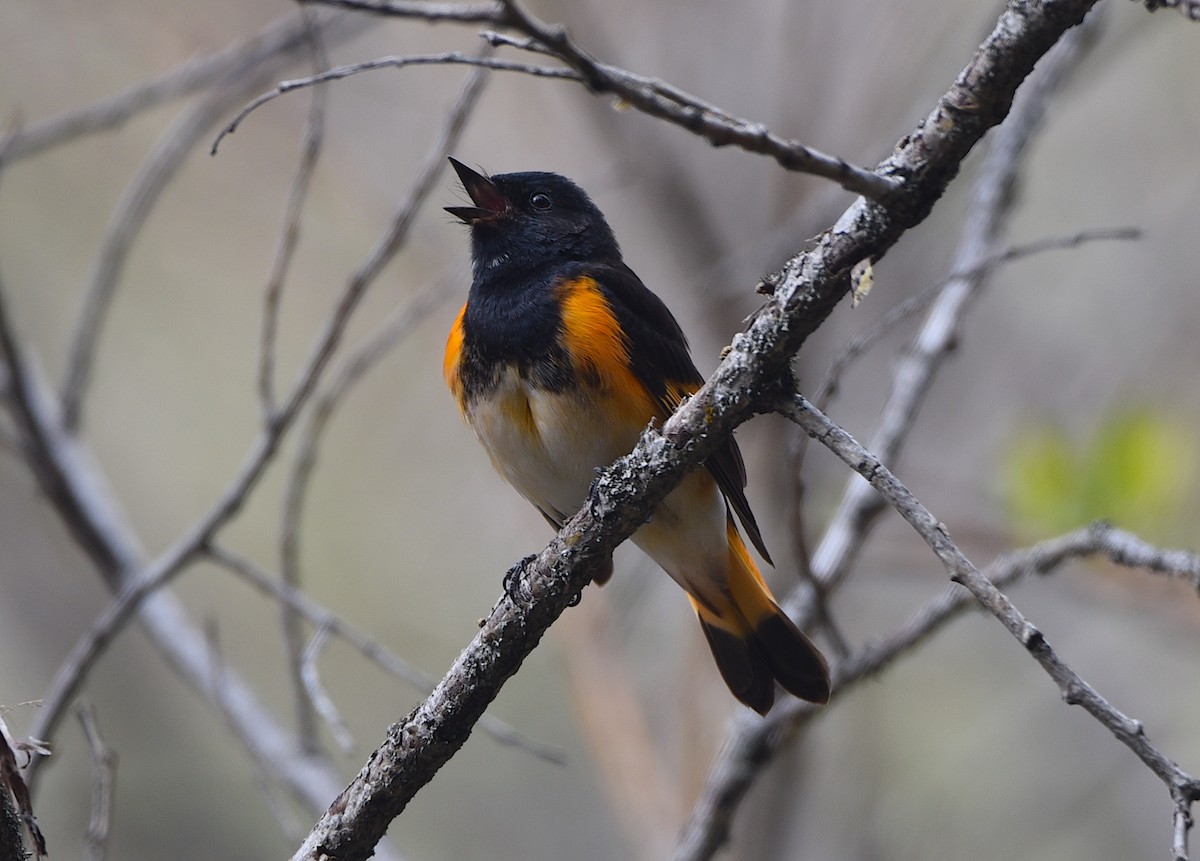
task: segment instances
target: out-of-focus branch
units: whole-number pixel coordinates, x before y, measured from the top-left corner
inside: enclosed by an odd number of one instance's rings
[[[258,377],[258,391],[264,424],[271,420],[276,409],[274,383],[276,337],[279,307],[283,288],[299,240],[301,214],[321,150],[324,137],[326,88],[314,87],[299,159],[288,195],[275,256],[265,290]],[[307,41],[316,74],[325,70],[329,65],[324,43],[311,10],[306,8],[302,11],[308,20]]]
[[[455,50],[441,53],[383,57],[336,67],[314,75],[279,82],[274,88],[261,94],[243,107],[213,140],[210,152],[215,155],[225,137],[234,133],[251,113],[271,101],[290,92],[380,69],[399,69],[411,66],[436,65],[467,65],[495,71],[513,71],[535,76],[580,81],[579,76],[572,70],[499,59],[483,54],[466,54]]]
[[[733,146],[772,157],[786,169],[833,179],[846,189],[880,202],[899,189],[903,177],[851,165],[843,160],[772,133],[765,125],[739,118],[672,85],[597,61],[572,40],[563,26],[544,23],[513,0],[490,4],[414,3],[401,0],[309,0],[324,5],[356,9],[387,16],[467,23],[489,23],[518,31],[526,38],[516,39],[500,33],[484,33],[493,45],[505,45],[557,58],[572,71],[489,59],[488,67],[579,80],[593,93],[614,95],[640,111],[691,131],[715,146]],[[475,62],[453,51],[439,59],[434,56],[385,58],[376,62],[388,67],[433,62]],[[261,104],[307,82],[297,81],[280,84],[283,89],[267,93],[248,106],[226,131],[232,132],[240,120]],[[346,68],[348,74],[379,67],[368,63]]]
[[[352,355],[333,374],[333,379],[317,397],[300,433],[298,452],[286,484],[280,530],[280,572],[285,581],[296,589],[300,584],[300,521],[322,433],[344,395],[389,351],[406,336],[434,305],[437,295],[436,288],[430,288],[413,299]],[[453,149],[471,112],[477,104],[489,77],[485,69],[473,69],[447,113],[437,136],[420,168],[416,186],[432,188],[432,178],[437,176],[444,165],[445,155]],[[301,658],[303,636],[297,616],[284,604],[282,608],[286,643],[301,731],[301,744],[312,748],[316,746],[315,722],[307,693],[312,688],[305,681]],[[264,315],[273,316],[273,282],[268,288]],[[264,330],[263,359],[272,352]],[[486,47],[481,56],[491,52]]]
[[[645,703],[640,702],[628,666],[621,659],[620,645],[614,630],[614,613],[609,595],[598,591],[572,611],[571,623],[556,630],[557,639],[564,646],[572,691],[571,696],[581,736],[592,750],[592,757],[619,823],[623,826],[630,848],[629,858],[659,861],[667,856],[685,810],[677,782],[673,780],[659,739],[655,739]]]
[[[1025,618],[997,586],[979,572],[952,540],[945,525],[926,509],[874,454],[866,449],[801,396],[797,395],[779,401],[779,412],[798,424],[807,433],[864,478],[920,536],[943,564],[953,581],[966,587],[979,603],[996,617],[1038,663],[1058,687],[1065,702],[1071,705],[1079,705],[1136,755],[1167,787],[1173,802],[1191,804],[1200,799],[1200,780],[1184,771],[1149,740],[1141,722],[1130,718],[1115,708],[1058,656],[1041,631]]]
[[[895,367],[891,390],[870,447],[886,463],[893,464],[899,457],[935,377],[959,337],[963,319],[993,270],[986,262],[1000,254],[1000,241],[1015,201],[1014,186],[1026,149],[1039,128],[1048,100],[1079,61],[1098,24],[1094,13],[1087,23],[1068,34],[1045,58],[1024,88],[1004,124],[993,132],[966,208],[966,220],[950,271],[959,273],[947,281],[930,308],[923,327]],[[849,483],[828,528],[813,554],[812,569],[822,591],[833,590],[852,568],[875,520],[884,509],[883,501],[864,483],[855,479]],[[786,601],[786,608],[793,611],[808,606],[811,589],[803,589]]]
[[[39,717],[39,735],[49,736],[84,679],[113,636],[122,629],[148,596],[159,590],[200,554],[221,528],[237,514],[277,452],[283,438],[311,396],[339,346],[350,317],[386,263],[399,250],[418,211],[434,187],[445,153],[438,156],[436,169],[428,167],[435,162],[430,159],[369,256],[351,278],[317,339],[289,394],[271,423],[259,433],[240,469],[222,495],[179,541],[146,567],[129,566],[137,575],[121,579],[121,592],[70,653],[53,682]],[[35,768],[39,761],[35,758],[30,767]]]
[[[386,672],[426,695],[433,691],[438,681],[403,660],[367,634],[355,628],[279,578],[226,548],[214,543],[205,550],[207,557],[299,615],[316,628],[323,628],[340,638]],[[497,743],[525,750],[546,761],[560,765],[566,760],[561,749],[528,738],[506,723],[490,714],[485,714],[478,724]]]
[[[1051,251],[1075,249],[1082,245],[1099,241],[1126,241],[1141,240],[1143,232],[1135,226],[1086,230],[1066,236],[1049,238],[1007,247],[984,259],[967,271],[955,272],[943,280],[897,304],[875,323],[849,340],[831,361],[826,373],[812,395],[812,402],[823,411],[839,391],[842,378],[848,368],[877,342],[891,332],[905,320],[929,306],[952,282],[989,276],[1002,266]]]
[[[268,424],[274,419],[277,408],[274,382],[278,320],[284,285],[300,236],[300,218],[324,140],[326,88],[318,87],[313,89],[301,153],[289,192],[275,257],[264,292],[258,376],[258,391],[263,424]],[[305,693],[309,690],[302,665],[304,634],[300,618],[284,605],[281,609],[281,623],[284,647],[293,686],[298,744],[307,752],[318,751],[316,705]],[[329,66],[324,44],[311,16],[311,10],[305,9],[310,21],[309,40],[313,65],[318,73]]]
[[[959,242],[952,276],[930,293],[920,294],[881,322],[881,331],[928,301],[933,305],[921,332],[894,371],[892,389],[874,440],[881,459],[889,463],[899,456],[934,377],[948,353],[970,303],[1005,253],[998,251],[999,239],[1014,201],[1011,191],[1025,148],[1039,124],[1048,98],[1081,55],[1081,46],[1093,24],[1089,23],[1067,34],[1032,75],[1004,124],[993,132],[968,208],[970,215]],[[808,563],[803,580],[782,603],[803,625],[815,621],[828,626],[831,616],[826,599],[851,569],[870,530],[885,506],[869,486],[855,478],[849,483],[820,543]],[[710,858],[727,839],[734,807],[771,757],[763,755],[756,738],[759,724],[743,719],[734,720],[677,849],[677,860]],[[807,445],[802,440],[792,451],[791,466],[798,478]],[[836,386],[837,363],[827,383],[820,388],[820,397],[827,400]]]
[[[0,166],[26,158],[85,135],[118,128],[131,118],[168,102],[214,85],[251,74],[270,58],[303,50],[307,27],[302,13],[292,13],[273,22],[254,36],[220,51],[193,59],[155,78],[82,108],[72,110],[16,130],[10,143],[0,155]],[[319,16],[317,23],[328,40],[344,40],[363,32],[370,21],[359,16],[334,13]]]
[[[386,740],[316,826],[293,858],[313,860],[329,855],[346,861],[369,857],[377,840],[417,792],[464,743],[474,723],[551,624],[572,603],[619,543],[628,538],[686,473],[703,463],[736,425],[774,404],[781,382],[789,379],[789,360],[848,291],[850,271],[863,260],[878,260],[904,232],[927,215],[964,159],[986,131],[1005,118],[1016,90],[1045,52],[1092,7],[1092,0],[1046,0],[1019,4],[1006,10],[959,77],[920,126],[904,138],[879,170],[882,176],[905,176],[903,188],[884,206],[860,197],[812,247],[789,262],[769,302],[744,333],[736,337],[712,378],[657,431],[647,430],[635,450],[598,475],[588,502],[539,555],[521,566],[517,598],[503,597],[430,697],[401,722],[391,727]]]
[[[117,754],[107,744],[101,735],[94,707],[86,702],[80,705],[77,712],[93,761],[92,802],[89,824],[84,840],[84,861],[103,861],[107,856],[109,837],[111,832],[115,803],[114,799],[116,771],[118,760]]]
[[[1155,11],[1160,8],[1171,8],[1193,21],[1200,21],[1200,0],[1134,0],[1140,2],[1151,12]]]
[[[402,244],[418,208],[435,186],[435,174],[427,174],[411,191],[382,238],[348,285],[274,420],[261,433],[227,490],[185,536],[154,562],[145,564],[142,551],[95,463],[61,424],[61,414],[45,386],[28,367],[12,333],[0,290],[0,352],[7,378],[6,398],[26,461],[61,518],[119,596],[79,643],[57,676],[37,722],[38,734],[48,736],[106,644],[137,610],[157,647],[192,686],[207,696],[210,651],[175,597],[161,588],[199,554],[220,528],[240,510],[298,413],[307,402],[336,350],[350,315],[380,271]],[[291,737],[281,729],[241,679],[230,672],[224,686],[223,705],[240,737],[258,760],[271,763],[274,775],[315,810],[323,807],[343,783],[335,768],[322,757],[298,754]],[[27,772],[32,779],[42,758],[34,755]]]
[[[736,732],[729,733],[723,752],[714,765],[672,857],[676,861],[697,861],[712,858],[724,843],[739,805],[760,776],[763,763],[769,762],[794,739],[799,730],[823,711],[807,703],[792,699],[781,701],[763,721],[742,714],[735,720]],[[1099,556],[1124,567],[1139,568],[1190,583],[1200,592],[1200,556],[1186,551],[1155,548],[1134,535],[1102,522],[998,557],[983,574],[998,589],[1006,589],[1030,577],[1054,574],[1069,562]],[[886,636],[870,642],[834,666],[831,707],[842,701],[847,693],[915,651],[956,618],[979,606],[973,594],[953,585],[941,595],[927,602],[905,624]]]
[[[288,40],[275,54],[249,53],[257,61],[252,65],[244,61],[232,65],[223,77],[213,81],[214,89],[182,114],[164,133],[152,154],[139,166],[115,211],[85,288],[67,358],[61,397],[64,428],[73,434],[79,430],[87,387],[90,381],[104,317],[110,306],[131,248],[160,196],[174,178],[199,141],[234,107],[296,61],[296,55],[306,47],[305,42]]]

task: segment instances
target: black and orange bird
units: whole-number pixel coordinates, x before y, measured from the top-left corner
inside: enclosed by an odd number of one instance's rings
[[[631,451],[650,421],[662,422],[704,382],[690,357],[684,333],[666,306],[625,263],[611,228],[585,192],[567,178],[548,172],[510,173],[488,177],[450,159],[473,205],[446,208],[470,227],[473,277],[469,295],[450,332],[444,360],[445,380],[498,472],[558,530],[585,502],[596,471]],[[744,493],[746,473],[738,448],[731,436],[701,469],[687,476],[631,538],[685,590],[697,615],[721,675],[736,698],[762,715],[774,704],[776,682],[796,697],[826,703],[831,689],[826,662],[818,650],[778,607],[741,538],[734,515],[765,560],[771,561]],[[611,566],[594,580],[603,584],[611,574]]]

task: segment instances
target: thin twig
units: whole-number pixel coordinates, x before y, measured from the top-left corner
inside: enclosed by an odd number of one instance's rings
[[[580,77],[570,69],[534,65],[515,61],[507,61],[480,54],[466,54],[456,50],[442,53],[383,57],[367,61],[335,67],[319,74],[279,82],[275,88],[261,94],[244,106],[213,140],[210,151],[214,156],[225,137],[234,133],[251,113],[274,99],[291,92],[370,71],[428,65],[468,65],[490,70],[519,72],[535,76],[578,81]]]
[[[278,450],[284,436],[310,398],[337,350],[350,317],[385,265],[402,246],[419,209],[435,187],[437,175],[446,161],[442,156],[428,159],[382,237],[349,281],[314,344],[274,422],[262,429],[232,481],[211,508],[171,547],[126,582],[118,595],[77,643],[57,673],[39,716],[41,735],[49,737],[90,670],[115,635],[125,626],[143,602],[188,566],[239,511]],[[465,114],[442,130],[440,141],[445,145],[456,138],[466,118]]]
[[[518,30],[528,38],[520,39],[487,30],[483,36],[496,45],[503,45],[558,58],[574,71],[494,61],[487,64],[493,68],[582,81],[591,92],[612,94],[642,112],[687,129],[717,147],[733,145],[750,152],[768,155],[784,168],[834,180],[844,188],[873,200],[883,201],[901,188],[901,178],[849,164],[844,160],[772,133],[765,125],[739,118],[670,84],[597,61],[576,44],[561,25],[546,24],[512,0],[483,5],[401,2],[397,0],[312,0],[323,5],[357,9],[383,15],[421,18],[431,21],[485,22]],[[232,132],[243,116],[282,92],[273,92],[250,104],[226,131]],[[440,60],[430,55],[419,62],[469,62],[453,51]],[[412,64],[411,58],[384,58],[385,65]]]
[[[396,17],[409,17],[422,19],[430,22],[451,21],[462,23],[487,23],[498,24],[503,22],[503,7],[498,3],[463,3],[429,2],[422,0],[319,0],[321,5]]]
[[[417,669],[368,635],[360,631],[305,595],[245,558],[218,544],[212,544],[205,550],[208,558],[237,575],[251,585],[302,616],[314,627],[326,629],[343,640],[390,675],[406,683],[426,696],[435,688],[437,679]],[[485,714],[478,726],[498,743],[525,750],[542,759],[560,765],[566,761],[562,749],[528,738],[506,723],[490,714]]]
[[[930,309],[924,325],[894,369],[892,388],[869,447],[887,464],[898,460],[934,379],[958,339],[962,321],[993,269],[986,262],[999,254],[999,242],[1015,204],[1014,187],[1025,151],[1040,126],[1048,100],[1081,58],[1097,21],[1094,12],[1087,24],[1069,32],[1039,66],[1004,123],[993,134],[973,189],[951,271],[965,274],[948,280]],[[851,569],[866,541],[866,536],[883,508],[881,501],[859,480],[849,482],[831,522],[813,555],[813,571],[826,590],[835,588]],[[803,593],[785,603],[790,610],[805,605]]]
[[[637,75],[597,61],[575,43],[562,25],[549,25],[534,16],[513,0],[501,0],[506,12],[505,23],[519,30],[540,44],[537,48],[528,43],[519,46],[556,56],[580,74],[590,90],[599,93],[611,93],[645,113],[684,128],[702,137],[714,146],[734,145],[747,151],[771,156],[784,168],[834,180],[844,188],[872,200],[885,201],[901,187],[900,178],[848,164],[844,160],[772,133],[765,125],[736,117],[667,83]],[[500,35],[497,40],[513,44]]]
[[[330,631],[327,626],[319,626],[301,655],[300,674],[307,693],[307,699],[326,723],[343,753],[349,755],[354,751],[355,743],[352,733],[321,682],[318,663],[328,641]]]
[[[280,572],[285,581],[296,589],[300,584],[300,522],[305,498],[315,464],[321,434],[343,396],[381,358],[406,336],[434,305],[435,291],[431,289],[418,295],[362,347],[352,354],[333,374],[333,380],[317,397],[302,430],[294,467],[288,474],[280,531]],[[469,75],[446,116],[420,172],[420,177],[434,177],[442,167],[446,156],[455,146],[466,118],[476,105],[488,78],[487,71],[475,69]],[[298,620],[286,606],[282,610],[302,745],[316,749],[316,732],[301,662],[302,636]],[[491,50],[485,47],[479,56],[486,56]]]
[[[300,236],[300,218],[323,143],[325,122],[326,87],[317,87],[313,89],[300,157],[289,193],[277,250],[264,294],[258,378],[258,391],[263,424],[268,425],[274,420],[277,409],[274,386],[277,327],[283,288]],[[309,754],[318,750],[316,717],[313,704],[306,698],[301,656],[304,648],[304,634],[300,619],[286,607],[281,607],[281,621],[284,647],[293,687],[298,745]],[[308,34],[314,69],[319,72],[329,67],[329,62],[320,34],[313,25]]]
[[[265,291],[258,378],[259,399],[264,423],[270,423],[276,409],[274,387],[275,344],[281,294],[300,236],[300,222],[304,202],[307,197],[322,146],[325,126],[326,87],[313,88],[300,156],[289,192],[276,252]],[[328,67],[328,60],[323,41],[314,21],[308,18],[312,11],[304,7],[303,11],[309,21],[307,36],[314,67],[320,72]]]
[[[1150,741],[1141,722],[1128,717],[1113,706],[1058,656],[1041,631],[1025,618],[1009,599],[972,564],[952,540],[945,525],[929,512],[878,458],[799,395],[779,401],[778,412],[793,421],[866,480],[929,546],[945,567],[952,580],[966,587],[980,604],[994,615],[1031,655],[1058,687],[1065,702],[1070,705],[1079,705],[1136,755],[1165,785],[1173,800],[1177,798],[1190,805],[1200,799],[1200,780],[1185,772]]]
[[[115,807],[116,771],[119,757],[107,744],[101,735],[94,707],[86,701],[79,705],[77,712],[92,759],[92,802],[89,824],[84,840],[84,858],[88,861],[103,861],[107,857],[109,837],[111,833]]]
[[[842,378],[850,366],[875,344],[908,318],[926,308],[953,282],[987,277],[1002,266],[1050,251],[1070,250],[1091,242],[1104,241],[1134,241],[1143,238],[1142,230],[1135,227],[1086,229],[1067,236],[1047,238],[1017,245],[1012,245],[987,257],[968,269],[954,272],[942,280],[909,297],[891,308],[883,317],[848,341],[830,363],[825,375],[815,389],[811,397],[812,402],[824,411],[840,389]]]
[[[134,116],[216,84],[247,75],[271,57],[296,51],[305,45],[307,28],[303,14],[296,12],[277,19],[253,36],[222,50],[192,59],[155,78],[81,108],[77,108],[17,130],[13,135],[12,144],[0,154],[0,166],[34,155],[82,136],[118,128]],[[364,31],[371,21],[360,16],[333,13],[321,15],[318,24],[328,40],[344,40]]]
[[[674,861],[695,861],[712,857],[725,841],[735,813],[761,772],[760,763],[772,760],[780,750],[790,743],[802,727],[823,712],[809,704],[789,699],[778,704],[764,721],[737,719],[737,732],[731,733],[725,743],[734,749],[719,756],[694,807],[673,857]],[[1025,549],[1004,553],[988,566],[983,575],[998,589],[1007,589],[1030,577],[1054,574],[1071,561],[1102,555],[1115,564],[1139,568],[1191,581],[1200,576],[1200,556],[1183,551],[1155,548],[1131,534],[1104,523],[1097,523]],[[830,706],[837,706],[849,692],[912,653],[950,623],[978,605],[973,595],[955,584],[925,604],[894,632],[868,643],[833,667],[834,686]]]
[[[91,377],[103,322],[111,304],[133,244],[161,195],[175,177],[196,145],[230,110],[294,62],[290,51],[263,56],[254,67],[239,66],[229,70],[213,91],[182,113],[163,134],[150,157],[142,162],[114,212],[86,285],[69,347],[61,394],[64,428],[76,433],[81,423],[84,400]]]
[[[343,362],[331,376],[331,381],[318,395],[299,434],[295,457],[287,478],[280,528],[280,553],[281,575],[290,586],[298,588],[301,581],[300,544],[303,509],[316,465],[320,442],[326,427],[343,398],[364,375],[410,334],[445,295],[439,283],[420,292],[401,308]]]

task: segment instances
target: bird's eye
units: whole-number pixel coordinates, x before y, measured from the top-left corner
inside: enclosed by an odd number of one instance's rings
[[[543,211],[550,209],[552,205],[552,201],[550,196],[543,192],[536,192],[531,195],[529,201],[531,206],[536,210]]]

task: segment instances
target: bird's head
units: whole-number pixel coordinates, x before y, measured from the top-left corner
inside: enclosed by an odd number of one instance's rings
[[[451,158],[451,162],[474,206],[445,207],[447,211],[471,227],[473,261],[477,280],[491,273],[533,271],[550,264],[575,260],[593,262],[616,262],[620,260],[619,246],[603,215],[582,189],[566,177],[550,172],[523,172],[486,176]]]

